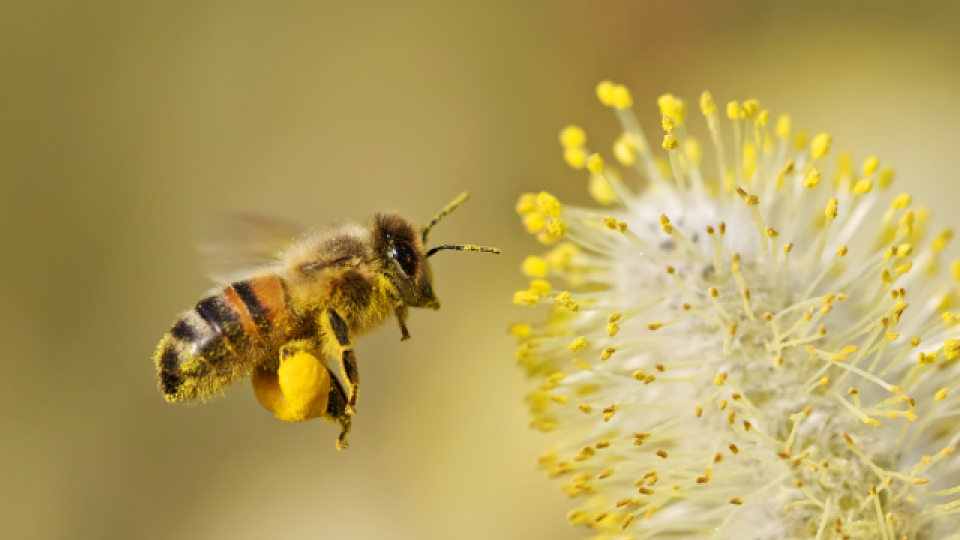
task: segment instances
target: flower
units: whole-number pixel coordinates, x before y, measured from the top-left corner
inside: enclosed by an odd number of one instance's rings
[[[950,311],[960,300],[956,283],[942,277],[940,255],[953,234],[948,230],[929,239],[928,210],[914,206],[909,194],[890,195],[893,172],[869,156],[858,169],[845,154],[834,168],[827,163],[832,141],[828,134],[793,133],[788,115],[773,122],[757,100],[728,103],[724,123],[709,92],[699,100],[714,149],[704,148],[687,131],[686,102],[669,94],[659,98],[666,159],[656,158],[631,110],[632,97],[625,87],[605,82],[597,87],[601,102],[615,111],[625,131],[612,147],[615,160],[647,181],[637,196],[599,154],[588,152],[585,133],[577,127],[564,128],[560,137],[568,165],[589,172],[589,192],[604,210],[564,205],[547,192],[522,195],[517,208],[526,229],[552,248],[542,256],[530,256],[521,267],[531,286],[514,294],[516,304],[551,307],[541,322],[517,323],[510,330],[520,343],[516,360],[541,385],[528,396],[534,428],[551,434],[555,442],[539,462],[579,504],[568,519],[607,538],[700,537],[743,538],[960,539],[960,456],[954,452],[960,436],[955,423],[960,410],[960,316]],[[701,161],[705,153],[716,159],[715,180]],[[960,279],[960,263],[952,263],[953,280]]]

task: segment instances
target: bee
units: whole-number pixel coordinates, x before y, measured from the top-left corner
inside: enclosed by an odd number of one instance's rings
[[[300,421],[320,417],[341,425],[337,447],[343,450],[358,400],[359,372],[354,346],[356,337],[375,329],[395,315],[403,342],[411,338],[406,324],[409,308],[440,309],[440,302],[435,292],[429,258],[444,249],[499,254],[499,249],[472,245],[441,245],[427,249],[429,231],[469,197],[465,192],[441,210],[432,221],[420,229],[397,214],[376,214],[368,227],[353,223],[336,225],[305,235],[290,244],[291,228],[264,218],[246,220],[263,242],[246,242],[246,255],[267,256],[259,266],[221,280],[226,285],[208,292],[192,310],[181,313],[158,345],[154,357],[161,392],[168,402],[205,401],[221,393],[233,382],[250,376],[258,401],[283,421]],[[289,245],[277,252],[270,249],[282,237]]]

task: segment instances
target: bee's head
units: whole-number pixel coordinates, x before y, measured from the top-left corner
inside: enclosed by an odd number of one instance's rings
[[[437,223],[468,198],[467,192],[462,194],[449,204],[427,225],[419,231],[407,220],[397,215],[376,215],[374,229],[376,250],[394,267],[391,274],[406,306],[439,309],[440,303],[433,289],[432,274],[428,258],[442,250],[476,251],[499,254],[499,249],[469,245],[443,245],[427,250],[426,246],[429,232]]]

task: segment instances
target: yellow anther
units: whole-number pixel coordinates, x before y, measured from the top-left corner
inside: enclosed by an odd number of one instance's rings
[[[536,202],[536,195],[532,193],[525,193],[520,196],[516,205],[516,210],[518,214],[523,215],[533,213],[537,211]]]
[[[765,233],[767,237],[772,238],[776,238],[780,235],[777,231],[772,228],[767,228],[765,229]]]
[[[952,360],[960,357],[960,340],[953,339],[945,340],[944,346],[944,350],[945,356],[947,360]]]
[[[841,354],[846,355],[852,354],[858,350],[858,346],[852,345],[841,350]]]
[[[559,404],[565,404],[569,403],[569,397],[560,395],[551,395],[550,398],[553,401]]]
[[[687,139],[685,146],[686,153],[690,160],[694,163],[699,164],[702,160],[702,149],[699,142],[694,138],[691,137]]]
[[[712,95],[708,92],[702,92],[700,99],[700,108],[702,113],[706,116],[714,115],[716,112],[716,105],[713,100]]]
[[[950,229],[945,230],[932,242],[931,249],[935,251],[942,251],[953,237],[953,231]]]
[[[797,150],[801,150],[805,148],[807,143],[808,138],[808,134],[806,130],[801,129],[797,131],[794,140],[794,146]]]
[[[600,174],[604,169],[604,162],[602,158],[599,154],[594,153],[588,158],[586,166],[589,171],[594,174]]]
[[[759,112],[756,118],[755,123],[758,127],[765,127],[768,123],[770,114],[769,110],[764,109]]]
[[[742,505],[743,503],[741,499],[736,497],[733,497],[728,500],[729,503],[733,505]]]
[[[601,352],[601,360],[605,361],[609,359],[616,351],[617,350],[613,347],[605,347]]]
[[[538,206],[542,212],[551,217],[556,217],[561,213],[562,207],[561,203],[552,195],[549,193],[544,191],[537,194],[536,201]]]
[[[515,323],[509,326],[508,331],[510,335],[519,339],[524,339],[528,337],[532,334],[532,326],[527,323]]]
[[[881,170],[879,177],[879,186],[881,190],[885,190],[891,185],[893,181],[895,176],[895,172],[893,168],[888,167]]]
[[[871,175],[877,171],[879,167],[879,158],[872,156],[865,159],[862,169],[862,173],[867,176]]]
[[[605,227],[611,230],[617,230],[618,221],[614,218],[610,216],[606,216],[602,218],[602,222]]]
[[[661,126],[664,131],[671,133],[675,130],[676,126],[674,122],[670,117],[666,116],[662,116]]]
[[[785,114],[781,114],[778,118],[775,130],[777,137],[783,140],[789,139],[791,131],[791,119],[789,115]]]
[[[912,201],[912,197],[907,193],[903,193],[894,198],[891,204],[892,208],[900,210],[905,209],[909,207]]]
[[[524,275],[530,277],[541,278],[546,276],[549,266],[546,260],[537,256],[528,256],[522,264],[521,269]]]
[[[734,120],[738,119],[743,117],[743,112],[740,104],[735,101],[732,101],[727,104],[726,113],[729,119]]]
[[[838,247],[836,252],[840,257],[844,257],[848,252],[849,251],[847,247],[848,246],[841,246],[839,247]]]
[[[662,143],[662,147],[667,150],[676,149],[679,145],[678,141],[677,141],[676,137],[669,133],[665,135]]]
[[[859,195],[867,194],[872,190],[873,184],[871,180],[867,179],[861,179],[854,184],[853,188],[853,192]]]
[[[571,147],[580,147],[584,145],[586,141],[586,135],[582,128],[572,125],[564,128],[560,133],[560,141],[562,146],[566,148]]]
[[[616,335],[619,331],[620,328],[618,324],[614,323],[608,323],[606,327],[606,331],[608,336],[612,337]]]
[[[714,381],[714,385],[717,386],[722,386],[726,380],[728,376],[726,372],[721,372],[715,377]]]
[[[823,157],[829,152],[832,139],[828,133],[820,133],[813,138],[811,142],[811,155],[815,160]]]
[[[658,98],[658,104],[661,115],[672,119],[677,125],[681,125],[684,121],[686,112],[686,104],[680,99],[670,94],[664,94]]]
[[[908,273],[912,268],[912,263],[908,263],[898,266],[894,270],[897,275],[903,275]]]
[[[637,151],[634,145],[628,136],[625,134],[615,141],[613,150],[616,158],[619,162],[625,166],[631,166],[636,163]]]
[[[943,388],[935,394],[935,400],[938,401],[942,401],[946,398],[948,394],[948,390],[947,388]]]
[[[514,297],[513,302],[520,305],[533,306],[537,305],[541,296],[533,292],[529,291],[518,291],[514,293]]]
[[[530,281],[530,291],[535,293],[541,296],[544,296],[550,293],[552,288],[550,283],[548,281],[540,279],[535,279]]]
[[[564,158],[566,162],[571,168],[579,170],[585,167],[587,156],[586,152],[580,147],[566,147],[564,153]]]
[[[546,219],[541,213],[529,213],[523,216],[523,222],[525,230],[529,233],[532,234],[539,232],[546,224]]]
[[[647,326],[649,330],[654,331],[659,330],[657,329],[662,328],[663,324],[659,322],[654,322],[647,325]]]
[[[626,109],[631,107],[633,103],[631,94],[627,88],[621,85],[615,85],[612,92],[612,106],[618,109]]]
[[[908,243],[901,243],[897,248],[896,253],[897,257],[902,258],[908,256],[912,253],[912,245]]]
[[[828,202],[828,204],[825,209],[824,215],[828,218],[836,218],[838,213],[837,208],[838,202],[836,198],[831,198]]]
[[[749,118],[753,117],[759,110],[759,101],[755,99],[749,99],[744,101],[742,105],[742,109],[744,114],[744,117]]]
[[[565,223],[562,219],[558,218],[552,218],[548,223],[548,229],[550,233],[555,236],[562,236],[567,232],[567,227]]]
[[[572,341],[569,346],[569,350],[572,352],[576,352],[583,348],[587,343],[586,338],[581,336]]]
[[[596,92],[597,96],[603,105],[610,107],[614,106],[614,90],[616,85],[610,81],[606,81],[606,80],[599,83],[596,88]]]
[[[811,169],[807,175],[804,180],[804,186],[807,188],[813,188],[817,186],[820,180],[821,174],[817,169]]]
[[[664,233],[671,234],[673,230],[673,227],[668,217],[664,214],[662,214],[659,219],[659,222]]]

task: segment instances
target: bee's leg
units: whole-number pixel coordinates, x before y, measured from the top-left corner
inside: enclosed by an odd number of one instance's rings
[[[408,309],[406,305],[401,303],[396,306],[395,311],[396,316],[402,335],[401,341],[407,341],[411,338],[406,325],[406,321],[408,314]]]
[[[345,378],[348,398],[345,410],[346,414],[350,415],[355,413],[358,394],[359,376],[358,367],[351,340],[348,326],[338,313],[333,308],[328,308],[326,312],[324,330],[333,335],[340,349],[339,356],[342,372]]]
[[[347,435],[351,428],[352,420],[352,416],[346,413],[347,398],[342,386],[335,377],[331,377],[331,385],[327,404],[326,415],[327,419],[338,422],[341,427],[341,432],[338,438],[337,445],[338,450],[342,450],[348,448]]]

